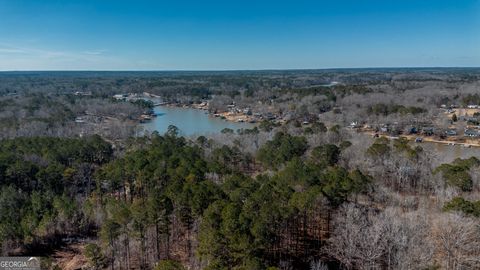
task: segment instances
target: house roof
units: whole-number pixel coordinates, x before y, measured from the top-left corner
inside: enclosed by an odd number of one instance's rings
[[[467,135],[476,135],[480,134],[478,132],[478,130],[471,129],[467,129],[463,132]]]

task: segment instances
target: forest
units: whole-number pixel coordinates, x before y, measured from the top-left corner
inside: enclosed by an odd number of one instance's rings
[[[238,269],[252,270],[339,269],[480,269],[480,164],[478,148],[458,148],[454,151],[431,144],[414,142],[405,137],[370,136],[348,127],[351,121],[367,121],[373,125],[398,122],[404,128],[414,121],[448,127],[449,123],[437,120],[441,104],[473,104],[478,96],[480,69],[354,69],[350,70],[226,72],[177,72],[154,73],[144,72],[0,73],[0,242],[2,255],[41,256],[44,269]],[[224,130],[220,133],[184,137],[178,128],[172,125],[165,134],[153,133],[136,134],[136,118],[153,105],[143,102],[120,102],[111,98],[114,93],[153,93],[168,101],[189,104],[206,101],[220,109],[232,104],[249,104],[255,111],[292,116],[286,121],[265,120],[252,129]],[[88,128],[74,121],[94,116],[106,129],[93,124]],[[72,267],[60,259],[60,254],[74,252],[76,264]],[[340,83],[326,87],[332,81]]]

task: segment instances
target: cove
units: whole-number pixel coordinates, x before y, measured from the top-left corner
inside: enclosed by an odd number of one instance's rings
[[[167,131],[169,125],[173,125],[180,129],[180,135],[184,136],[201,135],[206,135],[220,132],[225,128],[229,128],[235,131],[238,129],[247,129],[252,128],[256,125],[249,123],[244,123],[230,122],[210,115],[205,111],[197,109],[176,107],[160,106],[155,106],[154,111],[157,116],[148,122],[141,124],[143,126],[144,130],[149,132],[158,131],[161,135]]]

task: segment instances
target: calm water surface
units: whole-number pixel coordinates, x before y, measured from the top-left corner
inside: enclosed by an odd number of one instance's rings
[[[472,147],[468,148],[460,145],[456,145],[452,146],[452,145],[443,144],[428,142],[426,142],[419,145],[423,147],[423,148],[431,151],[437,154],[435,158],[434,164],[439,165],[442,163],[449,163],[453,162],[456,158],[467,159],[465,158],[475,157],[480,158],[480,147]]]
[[[234,130],[252,128],[256,125],[249,123],[239,123],[231,122],[206,114],[206,111],[196,109],[175,107],[157,106],[154,110],[158,116],[150,121],[143,124],[144,129],[151,132],[158,131],[161,135],[167,131],[169,125],[174,125],[180,129],[180,134],[185,136],[196,135],[203,135],[220,132],[223,128],[229,128]]]
[[[430,161],[434,168],[444,163],[450,163],[459,158],[464,159],[472,157],[476,157],[480,159],[480,147],[473,147],[468,148],[460,145],[450,145],[425,141],[422,143],[418,143],[410,142],[411,147],[420,146],[431,154],[431,159]],[[352,133],[352,136],[363,136],[364,138],[368,138],[368,142],[361,141],[367,148],[374,142],[374,138],[369,135],[360,133]]]

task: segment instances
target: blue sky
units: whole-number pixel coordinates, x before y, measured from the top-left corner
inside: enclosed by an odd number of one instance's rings
[[[376,67],[480,66],[480,0],[377,0],[285,1],[257,0],[191,1],[173,0],[169,1],[51,0],[0,0],[0,70],[194,70],[273,69]]]

